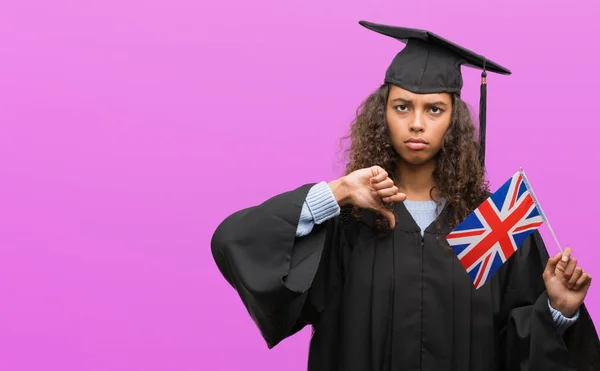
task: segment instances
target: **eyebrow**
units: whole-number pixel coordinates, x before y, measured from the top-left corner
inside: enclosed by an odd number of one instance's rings
[[[391,102],[395,102],[397,101],[408,104],[412,104],[413,102],[414,101],[402,98],[395,98],[391,100],[393,101]]]
[[[447,106],[447,103],[446,103],[442,101],[435,101],[437,102],[426,103],[426,105],[431,106]]]
[[[393,102],[401,102],[407,104],[411,104],[415,103],[411,100],[403,98],[398,97],[391,100]],[[436,102],[426,103],[426,106],[447,106],[448,104],[442,101],[434,101]]]

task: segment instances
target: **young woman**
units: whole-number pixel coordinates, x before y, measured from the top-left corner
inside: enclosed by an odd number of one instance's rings
[[[459,93],[462,87],[461,64],[467,64],[503,74],[510,71],[430,32],[361,22],[362,26],[408,43],[388,68],[384,84],[367,98],[351,128],[350,159],[345,176],[327,183],[308,184],[231,215],[217,228],[212,241],[213,256],[222,274],[237,291],[270,348],[310,324],[313,329],[308,366],[310,371],[366,371],[425,370],[429,371],[552,370],[600,370],[600,342],[583,302],[592,280],[579,266],[570,249],[549,259],[539,232],[531,233],[511,258],[477,291],[444,237],[489,196],[470,114]]]

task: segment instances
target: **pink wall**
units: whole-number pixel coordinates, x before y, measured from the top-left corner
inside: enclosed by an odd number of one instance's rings
[[[600,6],[595,0],[573,2],[566,8],[563,1],[402,1],[253,1],[129,0],[123,1],[21,0],[2,2],[0,14],[0,369],[9,371],[256,370],[305,370],[309,334],[306,330],[269,352],[235,293],[220,276],[211,257],[209,241],[216,226],[227,214],[304,183],[333,179],[343,169],[336,156],[337,139],[344,134],[358,104],[382,81],[385,68],[402,44],[360,28],[358,19],[426,28],[465,45],[514,70],[513,77],[489,75],[488,164],[494,188],[524,165],[562,244],[572,245],[583,266],[600,279],[598,244],[593,237],[598,228],[600,175],[598,171],[598,88],[600,81],[597,62]],[[478,71],[465,69],[464,98],[476,107],[478,96]],[[586,302],[600,325],[600,290],[593,287]],[[549,251],[557,250],[544,227]]]

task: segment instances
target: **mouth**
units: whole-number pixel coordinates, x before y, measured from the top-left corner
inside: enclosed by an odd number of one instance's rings
[[[415,150],[421,150],[425,148],[428,143],[424,139],[418,138],[412,138],[405,141],[406,146],[410,149]]]

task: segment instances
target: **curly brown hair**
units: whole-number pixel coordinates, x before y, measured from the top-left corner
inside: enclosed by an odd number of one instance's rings
[[[478,158],[478,147],[475,137],[476,132],[468,107],[458,94],[452,94],[452,108],[451,123],[443,140],[443,146],[436,156],[436,167],[433,174],[435,185],[430,191],[432,195],[435,188],[438,197],[445,199],[450,227],[455,227],[489,195],[489,184]],[[350,139],[350,146],[344,151],[347,157],[346,174],[360,169],[378,165],[385,169],[391,179],[397,179],[396,166],[399,156],[392,144],[386,120],[386,109],[390,86],[384,83],[361,103],[348,133],[341,141]],[[378,215],[377,220],[378,230],[389,230],[389,224],[383,216]],[[359,212],[355,209],[352,214],[358,218]],[[393,209],[393,204],[385,204],[389,209]],[[441,200],[436,199],[438,206]]]

